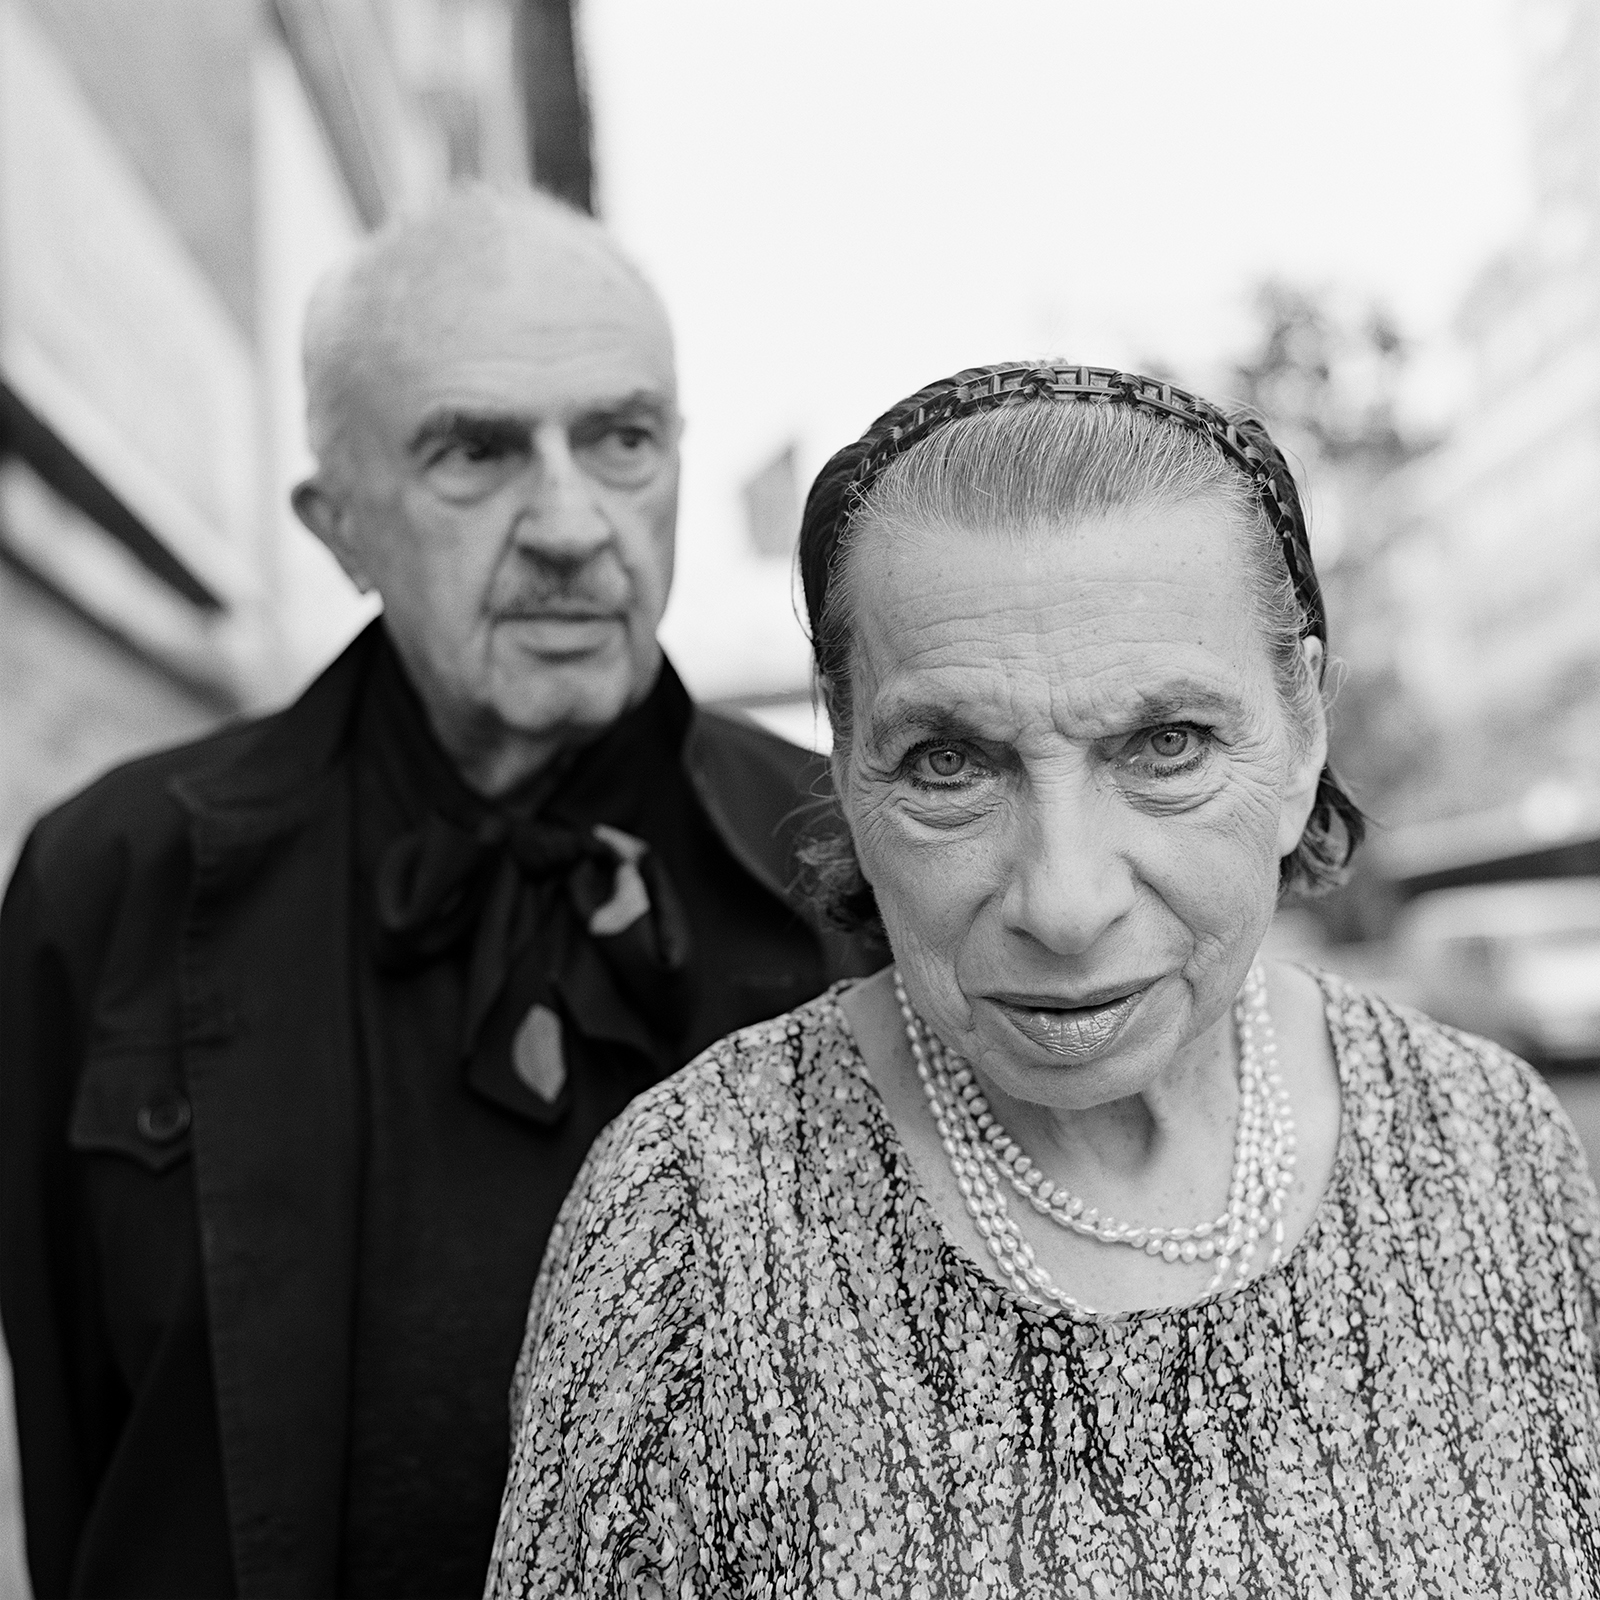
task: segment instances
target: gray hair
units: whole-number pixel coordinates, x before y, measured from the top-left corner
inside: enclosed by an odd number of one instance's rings
[[[1038,402],[1008,405],[952,419],[888,463],[862,494],[834,556],[812,646],[837,750],[848,749],[853,727],[850,676],[854,624],[850,580],[851,552],[863,541],[892,528],[944,526],[1025,533],[1061,528],[1115,510],[1170,507],[1200,499],[1219,504],[1243,534],[1254,609],[1298,755],[1311,745],[1323,701],[1321,676],[1311,672],[1302,647],[1308,624],[1273,528],[1250,481],[1221,452],[1196,432],[1129,406]],[[1315,892],[1338,883],[1361,832],[1359,812],[1325,767],[1304,837],[1280,868],[1280,885]],[[833,920],[847,926],[872,927],[877,913],[847,837],[819,838],[807,853],[818,899]]]
[[[455,187],[420,210],[397,214],[321,279],[306,311],[302,344],[308,439],[320,465],[338,470],[351,397],[370,377],[385,351],[393,347],[408,321],[437,305],[441,276],[469,261],[490,277],[514,273],[513,247],[518,239],[572,243],[591,252],[596,265],[655,311],[666,331],[666,312],[653,287],[599,223],[562,200],[540,191],[475,182]]]

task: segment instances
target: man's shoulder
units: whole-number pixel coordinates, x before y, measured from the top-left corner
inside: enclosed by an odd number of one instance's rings
[[[206,736],[119,764],[43,815],[32,828],[6,887],[4,910],[9,934],[29,942],[44,941],[76,960],[94,961],[114,929],[133,917],[133,926],[151,927],[186,899],[192,871],[189,819],[174,786],[248,746],[268,718],[236,721]]]
[[[187,836],[192,801],[210,793],[231,803],[303,784],[341,743],[351,701],[370,645],[371,630],[366,630],[293,702],[265,714],[235,718],[211,733],[119,764],[42,816],[31,833],[27,851],[35,871],[48,876],[60,869],[78,876],[109,849],[123,855],[156,852]]]
[[[823,798],[829,767],[825,757],[775,734],[744,713],[719,707],[697,704],[690,751],[711,763],[710,774],[714,779],[725,776],[742,776],[752,770],[762,773],[788,793],[803,798]]]
[[[819,827],[827,827],[834,812],[826,759],[792,744],[739,714],[697,705],[683,756],[689,775],[702,804],[727,841],[761,875],[787,894],[793,884],[798,844]]]
[[[827,925],[803,887],[807,871],[803,859],[827,837],[846,827],[834,795],[830,765],[825,755],[794,745],[742,715],[699,706],[685,749],[685,766],[704,810],[735,857],[812,928],[822,947],[825,973],[831,978],[869,974],[882,965],[886,954],[870,935],[840,932]]]
[[[281,716],[281,712],[267,716],[234,720],[207,735],[135,758],[112,768],[43,815],[33,829],[29,847],[38,871],[49,877],[57,868],[78,872],[109,843],[149,846],[186,830],[186,816],[175,795],[174,785],[248,749],[265,727]]]

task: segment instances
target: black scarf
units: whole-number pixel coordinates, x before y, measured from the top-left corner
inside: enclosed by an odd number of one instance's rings
[[[456,955],[466,957],[461,1056],[471,1086],[491,1100],[544,1123],[559,1122],[571,1105],[573,1075],[594,1048],[626,1048],[647,1057],[653,1076],[671,1070],[691,1004],[689,923],[663,865],[646,841],[620,824],[636,821],[665,762],[675,767],[691,710],[686,691],[665,662],[651,693],[596,740],[500,801],[489,802],[467,790],[432,734],[421,704],[387,641],[372,669],[373,708],[387,737],[376,744],[393,793],[415,795],[419,777],[424,791],[409,828],[387,842],[375,865],[374,945],[381,966],[401,974]]]

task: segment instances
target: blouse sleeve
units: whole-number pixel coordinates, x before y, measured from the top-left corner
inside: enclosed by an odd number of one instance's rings
[[[1548,1203],[1564,1229],[1566,1244],[1576,1276],[1591,1354],[1600,1377],[1600,1203],[1585,1151],[1566,1112],[1548,1085],[1529,1071],[1538,1118],[1540,1164]]]
[[[1493,1130],[1494,1193],[1502,1208],[1509,1207],[1522,1250],[1527,1258],[1557,1272],[1561,1285],[1558,1295],[1573,1315],[1592,1370],[1600,1378],[1600,1202],[1583,1145],[1563,1105],[1542,1075],[1502,1046],[1428,1024],[1452,1043],[1452,1058],[1468,1064],[1479,1095],[1478,1112],[1484,1126]]]
[[[694,1508],[707,1505],[699,1383],[703,1313],[703,1251],[672,1101],[652,1095],[629,1109],[596,1144],[561,1212],[536,1284],[513,1388],[513,1454],[486,1584],[486,1600],[602,1596],[646,1600],[708,1590]]]

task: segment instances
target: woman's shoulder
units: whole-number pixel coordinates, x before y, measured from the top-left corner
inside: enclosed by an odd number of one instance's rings
[[[550,1336],[547,1358],[559,1364],[574,1350],[590,1352],[626,1306],[633,1324],[693,1322],[703,1284],[771,1232],[774,1177],[795,1169],[799,1137],[816,1122],[810,1108],[852,1069],[848,1029],[831,990],[790,1012],[728,1035],[678,1072],[635,1098],[596,1141],[560,1212],[544,1256],[530,1311],[529,1336],[513,1390],[519,1410],[534,1351]]]
[[[734,1142],[781,1140],[791,1136],[812,1101],[833,1098],[833,1088],[853,1075],[854,1044],[837,1000],[842,982],[790,1011],[744,1028],[714,1043],[682,1069],[636,1098],[612,1125],[606,1140],[614,1163],[634,1159],[699,1161]]]
[[[1400,1114],[1415,1138],[1419,1127],[1456,1154],[1493,1165],[1532,1154],[1562,1164],[1583,1164],[1581,1148],[1566,1113],[1544,1079],[1527,1063],[1495,1041],[1469,1034],[1327,971],[1313,973],[1326,996],[1328,1021],[1340,1067],[1347,1113],[1368,1124]]]

